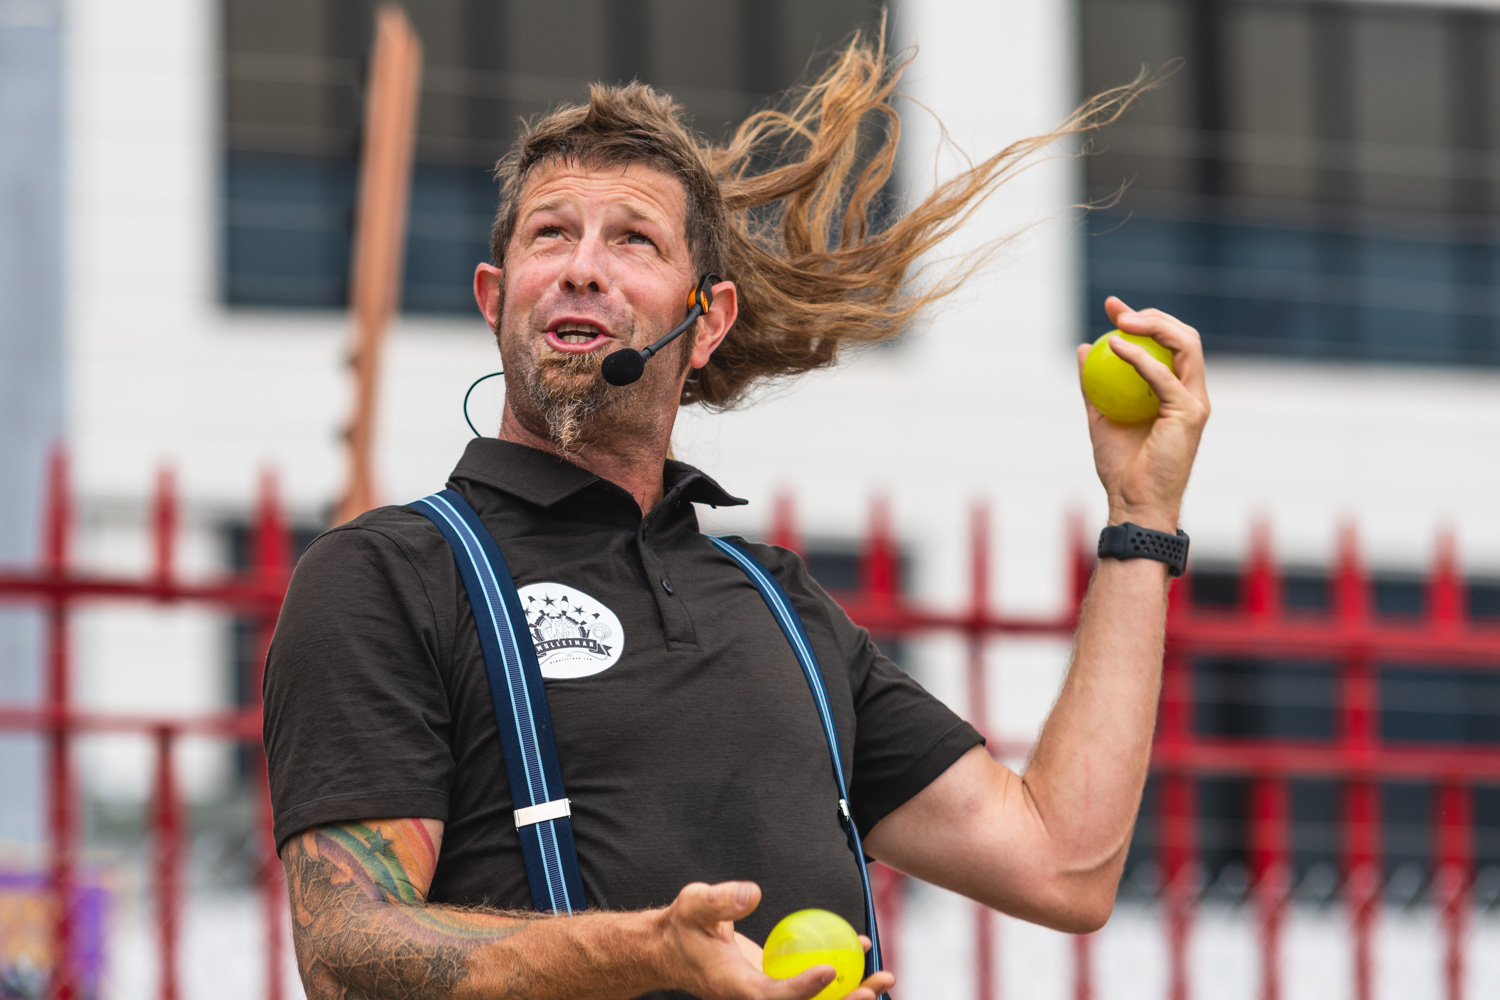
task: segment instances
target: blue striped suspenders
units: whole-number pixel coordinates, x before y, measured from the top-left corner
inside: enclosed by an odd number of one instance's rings
[[[434,522],[452,547],[478,628],[499,730],[534,907],[540,911],[575,913],[586,907],[566,798],[542,679],[528,625],[512,578],[493,538],[468,503],[453,490],[444,490],[411,505]],[[745,550],[712,536],[709,540],[745,573],[765,601],[795,653],[815,701],[830,754],[837,791],[839,819],[857,863],[863,889],[867,932],[873,944],[866,958],[866,975],[881,971],[880,944],[868,871],[859,833],[852,817],[837,734],[819,666],[798,614],[781,585]]]
[[[529,627],[510,572],[493,538],[468,503],[455,491],[445,490],[410,505],[433,521],[452,547],[478,628],[533,905],[539,911],[574,914],[586,908],[570,817],[543,682]]]
[[[817,707],[828,746],[838,794],[838,815],[857,863],[864,895],[867,932],[872,945],[866,957],[866,976],[882,970],[879,937],[868,870],[860,836],[851,814],[847,787],[841,761],[840,747],[821,672],[805,630],[789,597],[775,578],[744,550],[720,538],[710,537],[710,541],[733,560],[749,577],[770,609],[797,656]]]

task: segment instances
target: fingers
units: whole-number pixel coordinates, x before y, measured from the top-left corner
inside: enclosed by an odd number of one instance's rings
[[[1198,401],[1167,365],[1158,360],[1143,348],[1118,336],[1111,336],[1109,346],[1117,356],[1131,365],[1142,377],[1161,401],[1163,406],[1183,410],[1193,410]]]
[[[1197,330],[1170,315],[1153,308],[1137,312],[1130,310],[1119,298],[1111,297],[1106,302],[1106,311],[1117,327],[1124,332],[1151,337],[1174,353],[1173,364],[1177,377],[1188,390],[1204,404],[1208,402],[1201,337]]]
[[[886,970],[868,977],[856,990],[847,995],[846,1000],[876,1000],[890,990],[895,984],[895,976]]]
[[[819,965],[811,968],[791,978],[780,980],[764,977],[766,982],[771,984],[764,992],[765,1000],[810,1000],[828,986],[836,977],[836,970],[830,965]]]
[[[753,912],[761,900],[761,890],[754,882],[727,882],[710,885],[701,882],[688,884],[680,891],[677,901],[685,920],[700,926],[712,927],[723,921],[738,921]]]

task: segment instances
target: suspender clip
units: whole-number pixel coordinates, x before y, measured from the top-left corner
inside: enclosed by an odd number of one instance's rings
[[[514,810],[515,824],[517,829],[543,822],[571,816],[570,798],[563,798]]]

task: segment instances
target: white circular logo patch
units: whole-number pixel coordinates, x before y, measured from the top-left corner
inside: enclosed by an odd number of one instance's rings
[[[608,607],[581,591],[559,583],[544,582],[525,585],[518,590],[527,619],[543,677],[551,679],[572,679],[590,676],[606,670],[619,660],[624,644],[623,628],[618,618]]]

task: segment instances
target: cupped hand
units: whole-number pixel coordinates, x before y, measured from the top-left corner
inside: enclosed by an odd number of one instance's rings
[[[1122,300],[1111,295],[1104,304],[1111,321],[1123,332],[1149,336],[1173,352],[1173,369],[1151,356],[1146,350],[1119,337],[1111,337],[1110,348],[1142,376],[1160,400],[1159,414],[1153,421],[1133,425],[1119,424],[1104,417],[1085,396],[1096,469],[1108,496],[1110,524],[1130,521],[1143,527],[1170,532],[1175,531],[1181,500],[1210,410],[1201,338],[1196,330],[1177,319],[1154,308],[1133,312]],[[1077,351],[1080,375],[1090,345],[1081,345]]]
[[[845,1000],[876,1000],[895,985],[895,976],[886,970],[869,977],[858,987],[846,996]],[[752,966],[758,969],[763,967],[763,947],[741,934],[735,933],[736,943],[741,953]],[[869,937],[860,933],[858,936],[863,950],[868,953],[872,945]],[[833,968],[830,966],[821,966],[816,968]]]
[[[733,924],[756,910],[762,896],[758,886],[750,882],[726,882],[717,884],[693,883],[684,887],[662,917],[662,931],[671,958],[668,978],[672,988],[684,990],[707,1000],[811,1000],[835,978],[832,966],[816,966],[783,981],[765,975],[761,968],[761,947],[733,929]],[[875,1000],[895,983],[890,973],[876,973],[848,995],[847,1000]],[[862,936],[865,949],[869,942]]]

